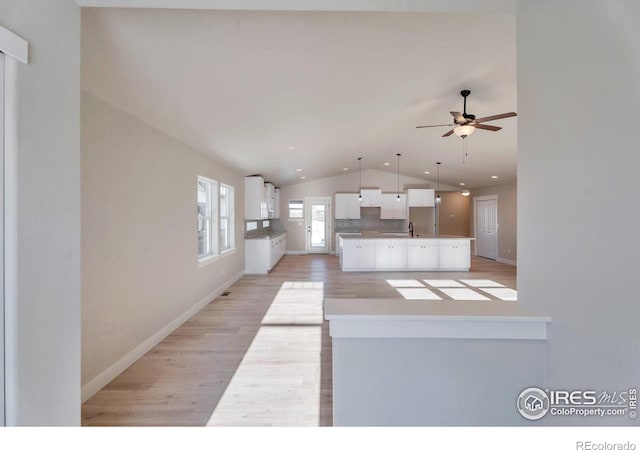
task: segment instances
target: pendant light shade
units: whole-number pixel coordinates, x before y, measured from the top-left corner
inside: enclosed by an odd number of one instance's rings
[[[359,201],[362,202],[362,197],[361,193],[362,189],[362,168],[361,163],[362,157],[358,157],[359,167],[360,180],[359,183]]]
[[[400,202],[401,198],[400,199],[399,182],[399,163],[401,154],[398,153],[396,154],[397,158],[397,196],[396,201],[399,202]]]

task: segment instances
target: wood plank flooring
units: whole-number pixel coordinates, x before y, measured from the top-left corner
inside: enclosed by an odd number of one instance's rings
[[[230,296],[218,297],[90,399],[82,405],[82,424],[86,426],[158,426],[251,425],[272,426],[285,425],[332,425],[331,346],[327,322],[322,321],[320,292],[331,298],[402,298],[399,292],[385,280],[390,279],[435,279],[488,278],[516,290],[516,268],[473,256],[471,271],[467,273],[453,272],[341,272],[336,257],[325,255],[286,255],[268,276],[246,275],[230,288]]]

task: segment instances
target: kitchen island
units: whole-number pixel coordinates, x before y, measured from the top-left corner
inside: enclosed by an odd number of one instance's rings
[[[470,241],[474,239],[469,237],[442,235],[435,237],[416,236],[412,237],[407,233],[364,232],[366,233],[337,233],[336,238],[336,253],[339,258],[342,271],[469,271],[470,265]]]

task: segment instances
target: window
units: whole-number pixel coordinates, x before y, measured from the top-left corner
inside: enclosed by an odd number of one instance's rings
[[[289,200],[288,204],[289,208],[289,219],[304,219],[304,200]]]
[[[198,248],[198,259],[202,260],[217,254],[217,224],[215,221],[216,217],[217,197],[215,195],[217,182],[203,177],[198,177],[197,184],[197,226]]]
[[[220,186],[220,247],[221,251],[229,250],[235,248],[234,235],[234,187],[222,184]]]

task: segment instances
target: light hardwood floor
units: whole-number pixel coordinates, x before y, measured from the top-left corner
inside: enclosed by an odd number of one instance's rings
[[[229,289],[230,294],[214,300],[94,396],[82,405],[82,424],[86,426],[106,426],[315,425],[332,425],[331,346],[327,323],[321,320],[321,294],[318,300],[319,285],[326,298],[402,298],[398,291],[387,283],[386,279],[465,278],[488,278],[516,290],[516,268],[474,256],[470,273],[430,272],[381,272],[341,273],[336,257],[325,255],[294,256],[286,255],[268,276],[246,275]]]

